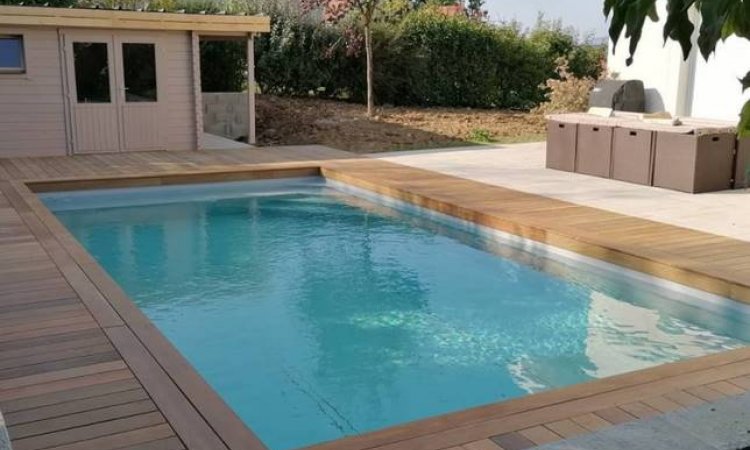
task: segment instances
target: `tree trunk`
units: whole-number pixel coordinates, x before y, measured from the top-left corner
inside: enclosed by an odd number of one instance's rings
[[[369,19],[364,25],[366,53],[366,72],[367,94],[367,113],[368,117],[373,117],[374,115],[373,81],[373,66],[372,43],[372,38]]]

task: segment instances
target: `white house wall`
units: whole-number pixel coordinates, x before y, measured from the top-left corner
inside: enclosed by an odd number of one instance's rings
[[[750,98],[750,92],[743,94],[739,80],[750,70],[750,41],[732,37],[725,42],[720,42],[714,55],[711,56],[707,62],[701,57],[697,58],[695,69],[695,81],[691,115],[697,117],[736,121],[744,103]]]
[[[608,63],[611,71],[618,74],[618,79],[641,79],[647,91],[647,112],[667,111],[674,115],[735,121],[745,101],[750,99],[750,93],[743,94],[738,80],[750,70],[750,42],[735,38],[719,43],[715,54],[706,61],[698,53],[697,46],[694,45],[693,52],[687,61],[683,60],[680,46],[671,40],[664,44],[663,29],[666,14],[666,0],[657,0],[660,22],[647,21],[632,66],[626,66],[626,60],[629,54],[627,38],[619,41],[616,53],[609,52]]]
[[[610,49],[608,60],[608,67],[611,72],[617,74],[617,78],[623,80],[639,79],[643,81],[646,91],[646,107],[648,112],[667,111],[676,115],[684,115],[684,106],[682,102],[684,86],[684,78],[686,74],[686,66],[682,59],[682,54],[678,44],[670,41],[665,46],[662,31],[664,22],[655,23],[647,20],[640,43],[634,56],[634,63],[630,66],[625,65],[629,54],[629,40],[623,37],[618,43],[614,55]],[[666,15],[666,0],[658,0],[657,5],[662,20]]]

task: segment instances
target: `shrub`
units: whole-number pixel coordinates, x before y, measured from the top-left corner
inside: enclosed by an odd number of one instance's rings
[[[526,36],[515,26],[486,24],[459,16],[448,17],[427,5],[411,11],[406,3],[393,1],[393,8],[382,12],[374,26],[375,96],[379,104],[530,109],[545,100],[545,92],[537,88],[548,79],[559,76],[555,70],[555,60],[562,55],[569,59],[569,72],[585,77],[595,75],[602,52],[600,47],[576,44],[575,36],[557,28],[538,29]],[[256,37],[256,79],[262,92],[276,95],[321,97],[363,102],[366,96],[364,52],[349,43],[361,38],[344,23],[337,26],[325,25],[288,8],[282,11],[270,10],[273,15],[271,32]],[[223,50],[204,45],[204,90],[236,89],[241,82],[225,78],[244,78],[242,49],[227,49],[224,43],[217,43]]]
[[[400,38],[410,53],[404,67],[406,89],[393,99],[393,103],[405,103],[432,106],[509,107],[528,108],[542,98],[534,87],[545,79],[545,72],[540,53],[515,28],[488,25],[463,17],[442,15],[429,8],[424,8],[407,16],[399,27]]]
[[[493,137],[490,131],[486,129],[482,128],[475,128],[470,131],[467,137],[469,141],[479,143],[490,143],[493,141]]]
[[[598,79],[601,78],[606,71],[600,66],[601,74],[595,78],[586,76],[580,77],[570,72],[568,60],[561,56],[557,61],[557,70],[558,78],[548,79],[545,85],[548,90],[546,96],[547,100],[538,106],[534,111],[543,114],[570,112],[578,112],[587,111],[590,94]]]

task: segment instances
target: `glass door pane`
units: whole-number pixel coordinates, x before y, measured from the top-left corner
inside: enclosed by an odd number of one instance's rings
[[[108,47],[107,43],[97,42],[74,42],[73,46],[76,90],[77,94],[77,101],[80,103],[111,103],[111,97]]]
[[[122,50],[123,74],[124,77],[125,97],[126,102],[157,102],[157,96],[155,45],[147,43],[122,43]]]

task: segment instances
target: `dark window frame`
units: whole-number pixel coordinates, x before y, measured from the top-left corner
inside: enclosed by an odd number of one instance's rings
[[[16,40],[20,41],[20,67],[0,67],[0,75],[5,74],[27,74],[27,65],[25,41],[25,36],[22,34],[0,34],[0,39]]]

